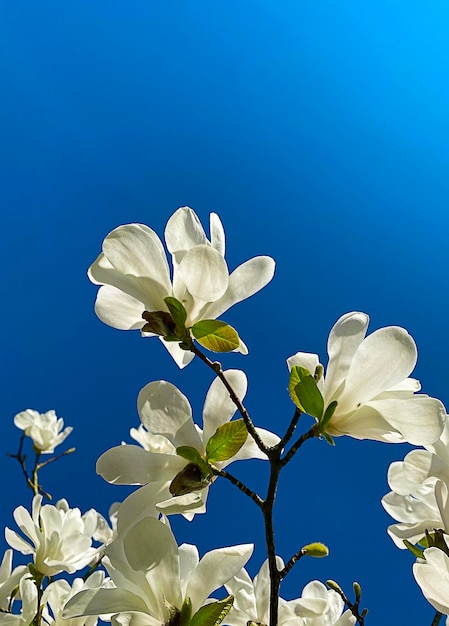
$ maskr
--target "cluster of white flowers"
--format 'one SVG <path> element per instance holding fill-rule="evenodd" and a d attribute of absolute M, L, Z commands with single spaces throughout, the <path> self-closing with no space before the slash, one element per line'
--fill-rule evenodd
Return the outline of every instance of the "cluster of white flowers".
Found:
<path fill-rule="evenodd" d="M 164 379 L 148 383 L 138 394 L 139 427 L 129 432 L 138 445 L 123 443 L 101 454 L 96 471 L 109 483 L 140 486 L 137 490 L 110 510 L 111 526 L 94 508 L 83 514 L 62 498 L 55 505 L 43 504 L 44 491 L 36 478 L 41 454 L 52 454 L 71 432 L 52 410 L 44 414 L 29 409 L 14 416 L 15 425 L 31 440 L 37 458 L 32 480 L 25 472 L 28 484 L 35 491 L 30 512 L 20 505 L 13 515 L 20 532 L 7 528 L 5 534 L 9 546 L 0 565 L 0 623 L 9 626 L 96 626 L 98 619 L 116 626 L 143 626 L 268 625 L 276 611 L 269 580 L 279 582 L 302 556 L 325 556 L 329 550 L 321 544 L 309 544 L 286 563 L 272 551 L 253 580 L 244 568 L 254 550 L 251 543 L 212 550 L 200 558 L 196 546 L 177 543 L 166 516 L 179 513 L 189 519 L 205 511 L 209 489 L 219 475 L 229 479 L 262 509 L 265 521 L 272 513 L 275 489 L 264 500 L 224 470 L 233 461 L 261 458 L 280 471 L 309 437 L 322 437 L 331 442 L 339 436 L 425 446 L 390 467 L 389 482 L 393 491 L 384 498 L 383 505 L 400 522 L 390 527 L 389 534 L 400 548 L 404 539 L 419 544 L 427 533 L 434 533 L 434 544 L 428 544 L 414 566 L 415 578 L 435 610 L 449 615 L 449 551 L 442 537 L 449 532 L 449 426 L 442 402 L 420 393 L 420 382 L 410 377 L 418 356 L 414 341 L 404 329 L 392 326 L 380 329 L 366 337 L 369 317 L 357 311 L 342 316 L 332 328 L 328 342 L 329 362 L 325 370 L 316 354 L 298 352 L 288 359 L 291 398 L 300 411 L 308 413 L 317 420 L 305 437 L 290 445 L 296 424 L 293 420 L 284 438 L 254 426 L 242 403 L 248 387 L 245 373 L 237 369 L 223 370 L 193 346 L 206 334 L 213 336 L 208 345 L 219 348 L 222 336 L 232 336 L 231 349 L 244 354 L 248 351 L 236 332 L 216 317 L 268 284 L 274 273 L 274 261 L 267 256 L 252 258 L 230 274 L 224 257 L 225 233 L 217 214 L 210 215 L 210 241 L 194 211 L 184 206 L 169 219 L 165 232 L 166 247 L 172 258 L 172 276 L 161 239 L 149 227 L 139 224 L 122 225 L 110 233 L 103 242 L 103 251 L 88 271 L 91 280 L 100 286 L 95 307 L 100 319 L 118 329 L 141 329 L 143 335 L 158 335 L 180 368 L 188 364 L 196 352 L 217 375 L 205 396 L 202 428 L 194 422 L 191 404 L 179 389 Z M 289 601 L 278 597 L 277 621 L 280 626 L 352 626 L 360 622 L 358 591 L 354 605 L 339 590 L 314 580 L 304 587 L 301 597 Z M 29 564 L 12 568 L 14 550 L 31 557 Z M 223 586 L 230 595 L 218 601 L 211 595 Z M 83 578 L 67 581 L 67 577 L 87 569 Z M 16 458 L 26 467 L 20 448 Z M 233 419 L 238 408 L 241 418 Z"/>

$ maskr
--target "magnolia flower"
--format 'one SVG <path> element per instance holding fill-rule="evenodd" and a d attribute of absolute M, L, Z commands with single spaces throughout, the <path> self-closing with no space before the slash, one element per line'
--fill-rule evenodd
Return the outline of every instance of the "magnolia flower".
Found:
<path fill-rule="evenodd" d="M 35 617 L 38 611 L 38 596 L 36 584 L 29 575 L 27 576 L 22 576 L 19 583 L 19 595 L 21 602 L 21 609 L 20 614 L 4 613 L 6 614 L 1 613 L 1 622 L 2 626 L 32 626 Z"/>
<path fill-rule="evenodd" d="M 98 588 L 104 586 L 104 580 L 105 576 L 103 571 L 95 571 L 85 581 L 81 578 L 75 578 L 71 586 L 67 581 L 62 579 L 52 582 L 45 590 L 42 597 L 42 604 L 44 605 L 43 616 L 43 626 L 96 626 L 98 620 L 98 616 L 86 616 L 69 619 L 63 619 L 63 610 L 68 600 L 77 594 L 82 590 Z"/>
<path fill-rule="evenodd" d="M 234 626 L 246 626 L 251 622 L 262 625 L 269 625 L 270 603 L 270 583 L 268 561 L 265 560 L 253 582 L 244 567 L 225 584 L 226 591 L 234 596 L 234 605 L 223 623 Z M 303 622 L 297 617 L 292 603 L 279 598 L 278 621 L 279 626 L 303 626 Z M 283 568 L 284 564 L 281 558 L 277 556 L 276 561 L 279 571 Z"/>
<path fill-rule="evenodd" d="M 200 560 L 196 546 L 185 544 L 178 548 L 170 527 L 152 517 L 146 517 L 119 534 L 106 550 L 106 556 L 103 562 L 117 588 L 82 591 L 67 602 L 63 617 L 70 618 L 89 615 L 113 614 L 112 624 L 124 626 L 158 626 L 162 624 L 175 623 L 187 598 L 191 601 L 193 615 L 206 603 L 211 593 L 229 580 L 248 561 L 254 547 L 250 544 L 211 550 Z"/>
<path fill-rule="evenodd" d="M 279 598 L 278 622 L 279 626 L 353 626 L 356 620 L 349 610 L 342 614 L 344 607 L 344 602 L 336 592 L 328 589 L 319 581 L 311 581 L 303 590 L 301 598 L 289 601 Z M 224 622 L 233 626 L 246 626 L 251 622 L 265 626 L 269 624 L 270 602 L 270 585 L 268 561 L 265 561 L 253 582 L 244 568 L 230 579 L 225 585 L 228 592 L 234 595 L 234 605 Z M 277 556 L 277 566 L 280 571 L 284 566 L 282 559 Z"/>
<path fill-rule="evenodd" d="M 158 494 L 157 509 L 165 514 L 182 513 L 192 517 L 194 513 L 204 513 L 209 486 L 209 481 L 202 485 L 199 478 L 197 485 L 183 493 L 170 493 L 169 487 L 175 477 L 189 465 L 189 461 L 176 454 L 176 449 L 181 446 L 192 447 L 204 456 L 208 442 L 219 427 L 229 422 L 235 413 L 236 408 L 223 384 L 219 379 L 214 379 L 207 394 L 203 411 L 203 431 L 193 423 L 192 410 L 186 397 L 173 385 L 165 381 L 156 381 L 148 384 L 140 392 L 138 398 L 138 412 L 146 431 L 134 431 L 133 436 L 143 443 L 145 449 L 132 445 L 121 445 L 108 450 L 97 461 L 97 472 L 109 483 L 143 485 L 157 483 L 161 483 L 161 488 Z M 267 459 L 249 435 L 246 442 L 235 455 L 226 461 L 214 463 L 220 470 L 233 461 L 250 458 Z M 244 372 L 237 370 L 229 370 L 224 373 L 239 398 L 243 399 L 246 393 L 247 381 Z M 266 445 L 274 445 L 280 440 L 277 436 L 262 429 L 257 429 Z M 196 477 L 192 476 L 189 482 L 194 483 Z M 147 498 L 146 493 L 141 494 L 142 499 Z"/>
<path fill-rule="evenodd" d="M 413 570 L 414 576 L 423 594 L 428 601 L 436 610 L 445 615 L 449 615 L 449 556 L 435 546 L 424 550 L 425 561 L 420 559 L 413 565 Z M 446 622 L 448 625 L 449 619 Z"/>
<path fill-rule="evenodd" d="M 309 583 L 304 587 L 301 598 L 293 601 L 296 615 L 303 618 L 303 622 L 304 626 L 352 626 L 356 623 L 356 619 L 349 609 L 343 613 L 344 603 L 340 596 L 335 591 L 327 589 L 325 585 L 316 580 Z"/>
<path fill-rule="evenodd" d="M 13 515 L 17 524 L 28 540 L 6 527 L 5 532 L 6 540 L 11 547 L 26 555 L 32 554 L 34 559 L 34 566 L 40 573 L 46 576 L 52 576 L 63 571 L 73 573 L 89 564 L 97 553 L 98 549 L 91 547 L 92 541 L 92 535 L 97 525 L 97 513 L 92 509 L 82 516 L 79 509 L 70 509 L 66 500 L 59 500 L 55 506 L 49 504 L 42 506 L 42 495 L 37 495 L 33 497 L 32 508 L 32 516 L 22 505 L 16 508 Z"/>
<path fill-rule="evenodd" d="M 166 246 L 172 257 L 173 271 L 172 278 L 163 245 L 155 232 L 144 224 L 129 224 L 120 226 L 107 235 L 103 243 L 103 251 L 89 269 L 88 276 L 94 284 L 100 285 L 94 309 L 101 320 L 112 327 L 123 330 L 142 329 L 145 323 L 142 317 L 143 312 L 169 311 L 163 299 L 171 295 L 182 302 L 187 312 L 186 326 L 190 327 L 200 320 L 215 319 L 235 304 L 249 297 L 264 287 L 274 275 L 274 260 L 265 256 L 255 257 L 242 264 L 230 274 L 224 257 L 225 249 L 225 235 L 220 219 L 214 212 L 210 216 L 210 227 L 211 237 L 209 241 L 195 212 L 186 206 L 177 210 L 168 221 L 165 231 Z M 194 356 L 191 352 L 182 350 L 177 343 L 162 341 L 180 368 L 186 366 Z M 241 342 L 238 351 L 247 354 L 246 346 Z"/>
<path fill-rule="evenodd" d="M 365 313 L 354 312 L 343 315 L 332 328 L 328 341 L 329 360 L 326 373 L 317 383 L 324 400 L 325 410 L 333 401 L 338 402 L 335 411 L 325 431 L 332 436 L 348 435 L 358 439 L 368 439 L 397 443 L 407 441 L 415 445 L 432 444 L 440 436 L 446 417 L 445 406 L 438 400 L 416 392 L 420 390 L 420 382 L 408 377 L 416 365 L 417 349 L 412 337 L 402 328 L 393 326 L 382 328 L 365 337 L 369 319 Z M 322 371 L 317 354 L 298 353 L 286 360 L 290 369 L 297 364 L 313 373 Z"/>
<path fill-rule="evenodd" d="M 54 452 L 54 448 L 65 440 L 72 431 L 73 427 L 66 427 L 63 431 L 64 422 L 62 418 L 57 418 L 54 409 L 42 414 L 34 410 L 28 409 L 17 414 L 14 418 L 14 424 L 20 429 L 24 430 L 25 435 L 29 436 L 33 441 L 34 447 L 39 453 L 50 454 Z"/>
<path fill-rule="evenodd" d="M 5 551 L 0 567 L 0 612 L 6 612 L 10 606 L 11 600 L 15 590 L 18 586 L 21 579 L 24 575 L 28 573 L 28 567 L 24 565 L 19 566 L 12 570 L 13 550 L 9 549 Z"/>
<path fill-rule="evenodd" d="M 405 549 L 404 538 L 415 544 L 424 537 L 426 528 L 430 533 L 436 528 L 449 532 L 449 510 L 447 506 L 449 478 L 449 422 L 447 422 L 439 439 L 431 445 L 427 445 L 425 450 L 413 450 L 406 455 L 403 461 L 392 462 L 388 471 L 388 482 L 392 491 L 382 498 L 382 503 L 387 512 L 400 523 L 391 525 L 388 529 L 388 533 L 399 548 Z"/>

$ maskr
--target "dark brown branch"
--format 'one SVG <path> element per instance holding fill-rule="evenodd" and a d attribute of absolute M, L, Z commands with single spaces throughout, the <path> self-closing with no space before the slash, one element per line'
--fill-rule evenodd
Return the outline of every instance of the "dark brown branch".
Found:
<path fill-rule="evenodd" d="M 226 471 L 217 468 L 213 468 L 214 475 L 222 477 L 228 480 L 234 485 L 243 493 L 252 499 L 259 508 L 263 508 L 263 502 L 262 498 L 249 488 L 245 485 L 238 479 Z"/>

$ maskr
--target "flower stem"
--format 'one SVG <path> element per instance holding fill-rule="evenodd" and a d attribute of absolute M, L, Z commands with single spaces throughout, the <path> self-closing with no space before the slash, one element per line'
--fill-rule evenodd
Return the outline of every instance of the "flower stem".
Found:
<path fill-rule="evenodd" d="M 250 434 L 258 447 L 264 454 L 267 454 L 268 448 L 263 442 L 256 430 L 254 425 L 246 409 L 227 379 L 219 362 L 213 362 L 197 348 L 193 341 L 190 350 L 202 360 L 208 367 L 214 371 L 216 375 L 222 382 L 228 391 L 231 399 L 235 405 L 243 419 L 249 434 Z"/>
<path fill-rule="evenodd" d="M 214 475 L 222 477 L 230 481 L 234 485 L 243 493 L 252 499 L 259 508 L 263 508 L 263 502 L 262 498 L 244 484 L 238 479 L 231 474 L 224 470 L 221 470 L 217 468 L 213 468 Z"/>
<path fill-rule="evenodd" d="M 438 626 L 442 617 L 444 615 L 437 611 L 432 622 L 431 626 Z"/>
<path fill-rule="evenodd" d="M 315 423 L 307 432 L 300 436 L 287 453 L 280 461 L 281 467 L 285 466 L 291 459 L 296 453 L 306 440 L 316 437 L 320 436 L 320 427 L 318 423 Z"/>

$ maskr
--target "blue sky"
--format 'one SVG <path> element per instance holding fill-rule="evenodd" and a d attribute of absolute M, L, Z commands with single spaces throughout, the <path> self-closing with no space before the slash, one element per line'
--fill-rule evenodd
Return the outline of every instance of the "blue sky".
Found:
<path fill-rule="evenodd" d="M 111 502 L 124 498 L 127 489 L 109 486 L 94 474 L 95 460 L 105 449 L 129 439 L 129 428 L 139 424 L 135 404 L 138 391 L 149 381 L 161 378 L 174 382 L 189 397 L 198 420 L 211 375 L 197 362 L 180 372 L 156 341 L 105 327 L 92 312 L 96 289 L 88 282 L 85 272 L 100 250 L 103 237 L 117 225 L 134 221 L 148 224 L 162 236 L 166 221 L 178 206 L 191 205 L 206 225 L 210 211 L 220 214 L 227 234 L 227 258 L 230 269 L 256 254 L 270 254 L 277 262 L 276 278 L 264 291 L 226 313 L 225 319 L 237 327 L 250 349 L 249 356 L 227 355 L 224 365 L 245 369 L 251 382 L 246 403 L 256 423 L 281 433 L 293 412 L 287 393 L 286 358 L 298 350 L 319 353 L 324 360 L 328 331 L 341 314 L 356 309 L 371 314 L 371 329 L 390 324 L 405 326 L 417 341 L 420 356 L 415 374 L 423 383 L 423 391 L 447 401 L 447 324 L 449 108 L 449 10 L 446 3 L 397 2 L 232 0 L 227 2 L 142 0 L 79 0 L 75 3 L 19 1 L 0 6 L 0 38 L 2 139 L 0 143 L 3 242 L 0 251 L 3 302 L 0 312 L 3 448 L 0 455 L 2 522 L 11 527 L 13 508 L 30 500 L 15 463 L 4 453 L 16 451 L 19 435 L 11 420 L 20 409 L 55 410 L 75 429 L 68 441 L 78 452 L 47 470 L 42 479 L 50 492 L 85 510 L 93 506 L 105 514 Z M 421 596 L 411 574 L 412 557 L 396 549 L 384 531 L 390 521 L 379 502 L 388 489 L 385 476 L 389 462 L 403 458 L 409 448 L 339 439 L 335 448 L 313 440 L 286 470 L 279 492 L 276 519 L 279 553 L 286 558 L 308 541 L 321 540 L 331 547 L 328 560 L 301 562 L 285 581 L 283 596 L 296 597 L 309 579 L 337 579 L 348 591 L 354 579 L 361 583 L 372 623 L 430 623 L 434 613 Z M 264 558 L 262 524 L 258 511 L 229 485 L 216 484 L 208 500 L 209 514 L 191 522 L 172 520 L 178 542 L 197 542 L 202 552 L 216 546 L 256 540 L 256 552 L 249 569 L 255 574 Z M 262 490 L 267 468 L 259 462 L 236 465 L 234 472 Z"/>

